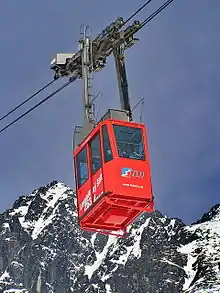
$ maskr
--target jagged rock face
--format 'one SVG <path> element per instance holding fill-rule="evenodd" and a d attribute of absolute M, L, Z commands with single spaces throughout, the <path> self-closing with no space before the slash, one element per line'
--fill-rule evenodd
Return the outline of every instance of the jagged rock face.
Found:
<path fill-rule="evenodd" d="M 215 293 L 220 292 L 220 205 L 216 205 L 197 222 L 183 229 L 183 234 L 185 231 L 186 236 L 182 243 L 184 244 L 179 250 L 179 252 L 186 254 L 188 260 L 186 265 L 184 268 L 187 275 L 185 283 L 183 287 L 184 292 L 197 293 L 207 293 L 205 292 Z"/>
<path fill-rule="evenodd" d="M 30 196 L 21 196 L 14 204 L 13 208 L 0 215 L 0 293 L 25 292 L 33 293 L 37 292 L 46 293 L 88 293 L 172 293 L 188 292 L 192 293 L 215 292 L 220 288 L 220 277 L 219 273 L 220 261 L 219 251 L 220 247 L 219 239 L 220 229 L 219 221 L 220 215 L 220 207 L 216 206 L 198 222 L 190 226 L 185 226 L 180 219 L 170 219 L 157 211 L 152 214 L 145 214 L 129 227 L 129 236 L 125 239 L 81 231 L 78 226 L 74 192 L 63 184 L 54 181 L 48 185 L 32 192 Z"/>

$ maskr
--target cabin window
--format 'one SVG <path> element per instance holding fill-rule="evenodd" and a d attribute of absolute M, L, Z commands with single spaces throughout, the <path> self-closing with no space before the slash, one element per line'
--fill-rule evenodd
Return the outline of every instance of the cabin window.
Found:
<path fill-rule="evenodd" d="M 88 178 L 88 164 L 87 160 L 86 147 L 84 147 L 76 157 L 77 174 L 78 182 L 78 188 L 80 188 Z"/>
<path fill-rule="evenodd" d="M 142 136 L 142 129 L 140 128 L 130 127 L 118 125 L 114 125 L 113 127 L 119 156 L 125 158 L 127 158 L 139 160 L 145 160 L 144 146 Z"/>
<path fill-rule="evenodd" d="M 103 143 L 104 151 L 104 162 L 107 162 L 113 159 L 113 156 L 111 148 L 108 134 L 107 127 L 105 124 L 102 128 Z"/>
<path fill-rule="evenodd" d="M 100 141 L 100 136 L 99 134 L 95 136 L 95 137 L 91 142 L 91 151 L 92 167 L 92 172 L 93 174 L 98 171 L 101 167 L 101 158 Z"/>

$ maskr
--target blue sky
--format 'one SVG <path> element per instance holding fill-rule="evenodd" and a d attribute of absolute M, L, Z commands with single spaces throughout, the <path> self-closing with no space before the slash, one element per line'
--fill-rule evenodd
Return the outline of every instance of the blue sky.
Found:
<path fill-rule="evenodd" d="M 133 106 L 140 98 L 145 97 L 144 110 L 144 117 L 148 130 L 152 172 L 153 189 L 156 197 L 156 208 L 171 217 L 180 217 L 186 224 L 194 221 L 215 204 L 219 203 L 220 187 L 220 131 L 220 121 L 219 117 L 220 99 L 219 67 L 220 61 L 219 15 L 220 5 L 219 0 L 180 1 L 176 0 L 172 4 L 146 26 L 137 36 L 140 40 L 137 45 L 127 51 L 126 56 L 130 96 Z M 50 61 L 57 52 L 74 52 L 78 50 L 78 41 L 81 24 L 86 23 L 92 27 L 94 36 L 119 16 L 126 18 L 144 2 L 140 0 L 134 1 L 77 1 L 31 1 L 5 1 L 1 3 L 0 18 L 0 53 L 1 57 L 0 90 L 1 103 L 0 117 L 53 78 L 53 73 L 49 67 Z M 82 122 L 82 81 L 77 81 L 45 104 L 0 135 L 0 193 L 1 199 L 0 212 L 10 207 L 20 194 L 29 194 L 32 190 L 48 183 L 54 179 L 61 181 L 74 188 L 72 152 L 72 135 L 74 126 Z M 109 58 L 106 68 L 94 76 L 94 92 L 103 91 L 102 98 L 98 100 L 101 115 L 109 107 L 119 107 L 119 100 L 113 59 Z M 1 127 L 44 97 L 65 81 L 58 82 L 21 109 L 13 116 L 1 123 Z M 135 18 L 142 21 L 154 8 L 158 8 L 164 1 L 153 0 L 151 5 Z M 135 111 L 137 120 L 140 114 L 140 108 Z"/>

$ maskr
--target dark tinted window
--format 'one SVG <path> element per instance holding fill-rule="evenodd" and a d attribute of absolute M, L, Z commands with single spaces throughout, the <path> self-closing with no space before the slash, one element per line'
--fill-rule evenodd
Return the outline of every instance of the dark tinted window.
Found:
<path fill-rule="evenodd" d="M 142 130 L 139 128 L 130 127 L 117 125 L 113 125 L 115 135 L 118 152 L 120 157 L 133 159 L 140 160 L 145 160 L 144 148 L 142 136 Z"/>
<path fill-rule="evenodd" d="M 91 142 L 91 149 L 92 165 L 92 173 L 94 174 L 100 167 L 101 169 L 101 158 L 100 141 L 100 135 L 98 134 Z"/>
<path fill-rule="evenodd" d="M 113 156 L 111 148 L 108 134 L 107 127 L 105 124 L 102 128 L 103 141 L 104 153 L 104 161 L 107 162 L 113 159 Z"/>
<path fill-rule="evenodd" d="M 82 186 L 82 185 L 88 178 L 88 165 L 87 158 L 86 149 L 85 146 L 77 156 L 76 159 L 77 170 L 78 184 L 78 188 Z"/>

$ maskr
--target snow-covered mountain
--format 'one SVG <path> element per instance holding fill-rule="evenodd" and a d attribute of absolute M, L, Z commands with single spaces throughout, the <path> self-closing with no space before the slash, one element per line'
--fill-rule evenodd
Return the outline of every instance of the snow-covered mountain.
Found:
<path fill-rule="evenodd" d="M 193 293 L 220 292 L 220 205 L 215 206 L 196 223 L 186 227 L 180 219 L 170 219 L 157 211 L 152 214 L 143 214 L 130 228 L 130 235 L 124 239 L 81 231 L 78 226 L 76 210 L 75 194 L 71 189 L 59 182 L 53 182 L 32 192 L 29 196 L 21 196 L 14 204 L 12 208 L 0 215 L 0 293 L 21 293 L 38 293 L 73 293 L 175 293 L 186 292 Z"/>

